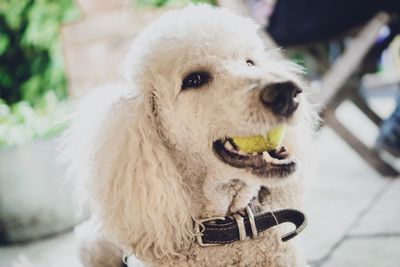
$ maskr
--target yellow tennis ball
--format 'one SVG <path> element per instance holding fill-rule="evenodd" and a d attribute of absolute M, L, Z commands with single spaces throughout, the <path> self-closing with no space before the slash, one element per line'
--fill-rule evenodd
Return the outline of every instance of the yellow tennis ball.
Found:
<path fill-rule="evenodd" d="M 268 145 L 264 137 L 260 135 L 256 135 L 258 136 L 246 137 L 234 137 L 232 138 L 234 142 L 239 149 L 239 150 L 243 151 L 247 153 L 260 152 L 266 151 L 268 147 Z"/>
<path fill-rule="evenodd" d="M 276 149 L 278 145 L 282 142 L 284 136 L 285 130 L 285 126 L 281 125 L 276 127 L 272 129 L 267 133 L 266 137 L 260 135 L 248 137 L 232 137 L 233 141 L 238 148 L 242 151 L 249 153 L 269 151 Z"/>
<path fill-rule="evenodd" d="M 282 125 L 275 127 L 268 132 L 267 135 L 267 139 L 266 141 L 268 145 L 268 151 L 271 150 L 275 149 L 280 145 L 283 140 L 286 128 L 285 125 Z"/>

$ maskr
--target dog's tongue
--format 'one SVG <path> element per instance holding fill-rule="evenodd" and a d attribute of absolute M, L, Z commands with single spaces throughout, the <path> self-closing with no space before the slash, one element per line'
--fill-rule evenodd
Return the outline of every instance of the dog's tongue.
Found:
<path fill-rule="evenodd" d="M 232 137 L 233 141 L 240 151 L 243 151 L 247 153 L 252 153 L 256 152 L 257 153 L 267 151 L 275 150 L 281 143 L 283 139 L 286 127 L 282 124 L 271 129 L 266 135 L 266 137 L 259 135 L 247 137 Z"/>

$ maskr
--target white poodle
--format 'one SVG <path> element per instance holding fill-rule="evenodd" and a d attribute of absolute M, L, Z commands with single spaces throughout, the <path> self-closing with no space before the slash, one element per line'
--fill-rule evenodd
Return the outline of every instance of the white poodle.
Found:
<path fill-rule="evenodd" d="M 88 197 L 93 218 L 78 229 L 77 234 L 81 242 L 81 257 L 85 266 L 122 266 L 122 255 L 126 255 L 130 266 L 134 266 L 138 258 L 147 266 L 305 266 L 305 261 L 295 244 L 296 239 L 284 243 L 281 239 L 288 230 L 283 225 L 275 226 L 250 237 L 242 238 L 243 230 L 237 221 L 241 241 L 214 246 L 202 246 L 202 226 L 197 225 L 201 219 L 233 215 L 234 221 L 250 209 L 256 215 L 274 210 L 299 208 L 301 204 L 301 184 L 305 171 L 313 125 L 313 113 L 306 99 L 300 72 L 295 65 L 279 57 L 278 53 L 266 50 L 257 32 L 258 28 L 254 22 L 226 10 L 201 5 L 168 12 L 147 27 L 133 43 L 124 66 L 125 78 L 122 82 L 105 86 L 90 93 L 81 101 L 76 120 L 65 141 L 65 154 L 70 160 L 72 173 L 83 186 Z M 287 124 L 287 130 L 282 146 L 272 152 L 248 153 L 239 150 L 231 137 L 263 135 L 276 125 Z"/>

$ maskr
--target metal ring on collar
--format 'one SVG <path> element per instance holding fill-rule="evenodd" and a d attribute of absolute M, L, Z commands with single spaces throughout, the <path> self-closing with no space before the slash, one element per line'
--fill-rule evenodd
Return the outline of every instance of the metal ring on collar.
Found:
<path fill-rule="evenodd" d="M 251 206 L 246 206 L 246 212 L 248 216 L 252 232 L 252 236 L 253 238 L 257 238 L 258 234 L 257 225 L 256 227 L 254 215 L 250 207 Z"/>

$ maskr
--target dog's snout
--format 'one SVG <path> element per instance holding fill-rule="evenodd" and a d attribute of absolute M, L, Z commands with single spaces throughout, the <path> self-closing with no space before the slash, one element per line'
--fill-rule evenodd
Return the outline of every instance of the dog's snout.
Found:
<path fill-rule="evenodd" d="M 302 89 L 292 82 L 289 81 L 285 82 L 281 82 L 268 85 L 261 90 L 260 95 L 260 99 L 263 105 L 268 108 L 276 115 L 287 117 L 293 114 L 299 105 L 298 96 L 302 91 Z"/>

